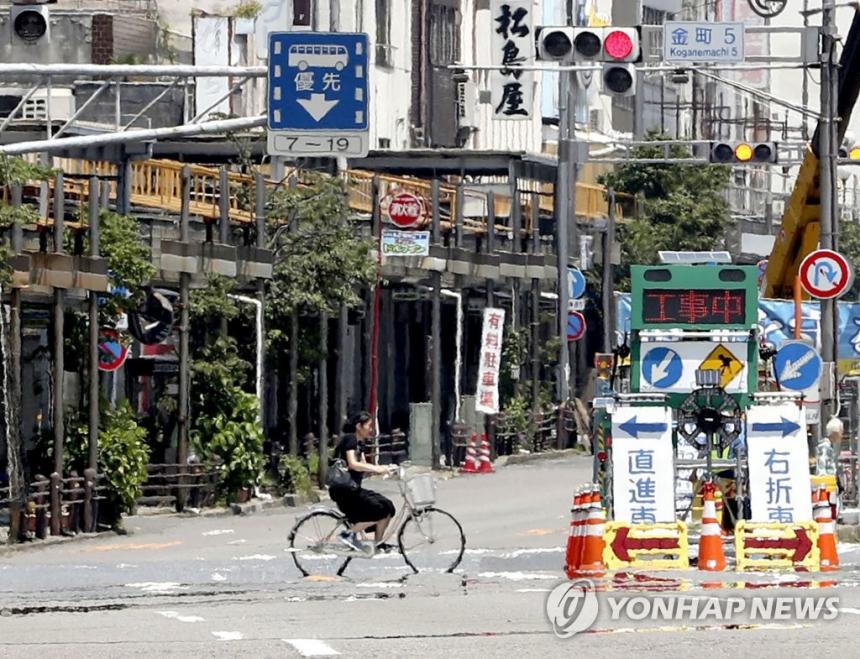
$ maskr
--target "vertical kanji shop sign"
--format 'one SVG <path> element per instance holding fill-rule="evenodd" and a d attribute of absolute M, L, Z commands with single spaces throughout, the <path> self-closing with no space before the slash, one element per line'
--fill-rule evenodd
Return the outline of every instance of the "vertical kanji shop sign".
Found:
<path fill-rule="evenodd" d="M 493 70 L 490 77 L 492 94 L 493 117 L 497 119 L 529 119 L 532 113 L 534 81 L 532 72 L 509 67 L 527 66 L 535 60 L 535 44 L 533 6 L 533 0 L 491 0 L 491 64 L 502 67 L 501 69 Z"/>
<path fill-rule="evenodd" d="M 494 308 L 485 308 L 484 312 L 481 348 L 476 395 L 476 411 L 488 414 L 497 414 L 499 410 L 499 377 L 503 336 L 505 313 L 504 309 Z"/>

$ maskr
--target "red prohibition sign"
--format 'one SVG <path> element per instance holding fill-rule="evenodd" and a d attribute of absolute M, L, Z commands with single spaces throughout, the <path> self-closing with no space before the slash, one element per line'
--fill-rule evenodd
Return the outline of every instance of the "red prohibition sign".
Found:
<path fill-rule="evenodd" d="M 813 297 L 820 299 L 829 299 L 838 298 L 852 287 L 854 276 L 853 270 L 845 257 L 835 251 L 827 249 L 819 249 L 806 256 L 801 263 L 799 270 L 799 277 L 802 288 Z"/>
<path fill-rule="evenodd" d="M 403 191 L 389 196 L 386 200 L 387 214 L 392 224 L 400 228 L 406 229 L 415 227 L 424 219 L 425 211 L 425 207 L 424 200 L 418 196 L 410 192 Z"/>

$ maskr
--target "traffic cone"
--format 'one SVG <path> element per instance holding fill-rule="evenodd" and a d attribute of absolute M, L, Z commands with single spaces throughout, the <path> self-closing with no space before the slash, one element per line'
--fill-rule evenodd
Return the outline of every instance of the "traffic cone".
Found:
<path fill-rule="evenodd" d="M 722 538 L 720 526 L 717 521 L 717 517 L 714 493 L 716 487 L 711 483 L 705 483 L 702 488 L 703 498 L 703 507 L 699 548 L 698 566 L 700 570 L 713 571 L 723 571 L 727 565 L 722 544 Z"/>
<path fill-rule="evenodd" d="M 486 434 L 483 434 L 481 441 L 479 461 L 480 459 L 479 473 L 495 473 L 490 459 L 490 452 L 488 439 Z"/>
<path fill-rule="evenodd" d="M 477 434 L 473 433 L 466 450 L 465 461 L 460 473 L 479 473 L 479 466 L 477 456 Z"/>
<path fill-rule="evenodd" d="M 579 520 L 582 496 L 581 487 L 575 491 L 571 509 L 571 518 L 569 534 L 567 542 L 565 564 L 565 573 L 569 579 L 574 578 L 577 565 L 577 554 L 579 542 L 580 518 Z"/>
<path fill-rule="evenodd" d="M 583 553 L 578 572 L 579 576 L 592 577 L 599 577 L 605 575 L 606 567 L 603 561 L 603 554 L 605 546 L 604 538 L 605 512 L 602 507 L 599 486 L 593 485 L 591 489 L 590 505 L 588 507 L 588 515 L 584 529 Z"/>
<path fill-rule="evenodd" d="M 575 565 L 575 575 L 579 575 L 579 569 L 582 564 L 584 552 L 585 539 L 587 530 L 587 522 L 592 499 L 592 493 L 590 483 L 582 487 L 582 494 L 580 500 L 577 528 L 577 536 L 574 561 Z"/>
<path fill-rule="evenodd" d="M 813 498 L 815 509 L 815 520 L 818 524 L 819 532 L 818 545 L 820 553 L 820 571 L 836 571 L 839 565 L 835 535 L 835 525 L 832 518 L 828 494 L 826 489 L 822 487 Z"/>
<path fill-rule="evenodd" d="M 723 507 L 724 509 L 724 504 L 722 491 L 717 487 L 714 492 L 715 518 L 718 525 L 720 527 L 721 535 L 726 535 L 725 529 L 722 528 L 722 523 L 724 516 Z"/>

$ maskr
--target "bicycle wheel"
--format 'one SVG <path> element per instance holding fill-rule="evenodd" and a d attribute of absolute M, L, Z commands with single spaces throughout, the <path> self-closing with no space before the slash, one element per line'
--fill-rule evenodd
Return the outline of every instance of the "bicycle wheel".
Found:
<path fill-rule="evenodd" d="M 445 572 L 451 572 L 460 564 L 465 548 L 465 538 L 461 525 L 450 513 L 433 507 L 429 507 L 420 511 L 415 511 L 403 522 L 398 535 L 398 544 L 405 561 L 414 572 L 433 570 Z"/>
<path fill-rule="evenodd" d="M 341 546 L 337 534 L 350 529 L 343 515 L 330 511 L 314 511 L 299 520 L 292 529 L 289 535 L 289 543 L 295 565 L 304 576 L 340 576 L 350 561 L 349 557 L 345 557 L 341 554 L 345 548 Z"/>

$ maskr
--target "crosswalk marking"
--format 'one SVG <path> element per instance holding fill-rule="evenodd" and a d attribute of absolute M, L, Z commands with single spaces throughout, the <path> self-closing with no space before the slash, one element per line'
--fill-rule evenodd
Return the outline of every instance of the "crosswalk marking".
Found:
<path fill-rule="evenodd" d="M 290 645 L 302 655 L 306 657 L 319 656 L 333 656 L 341 654 L 320 639 L 281 639 L 286 643 Z"/>

